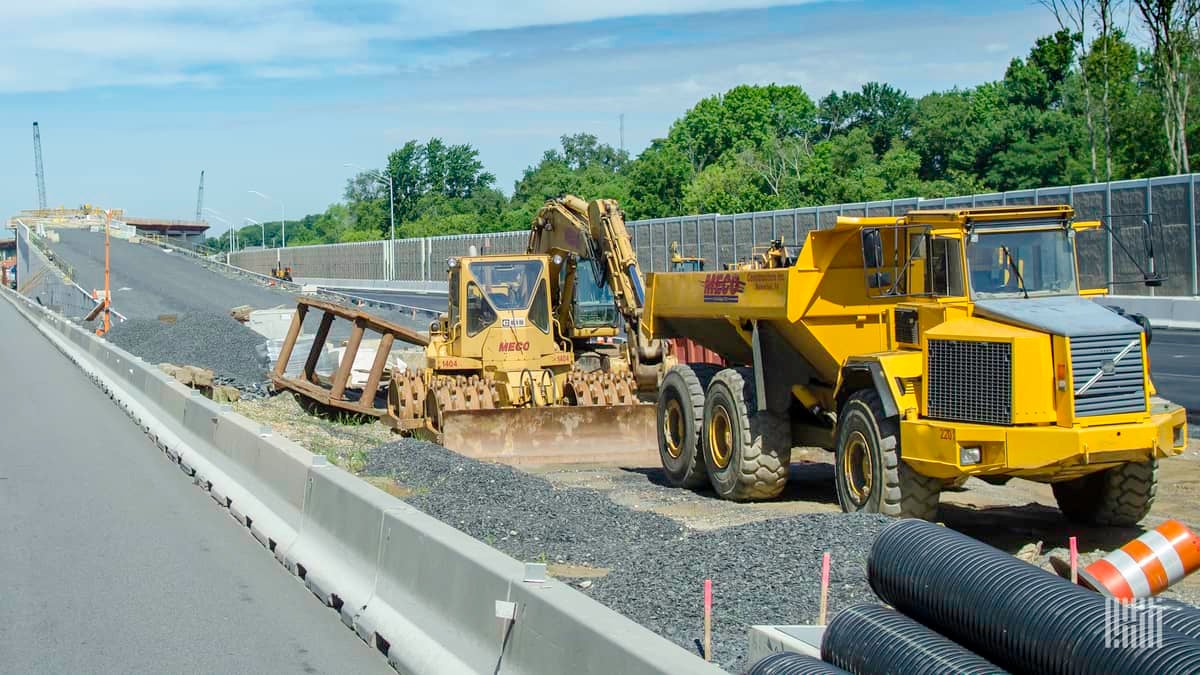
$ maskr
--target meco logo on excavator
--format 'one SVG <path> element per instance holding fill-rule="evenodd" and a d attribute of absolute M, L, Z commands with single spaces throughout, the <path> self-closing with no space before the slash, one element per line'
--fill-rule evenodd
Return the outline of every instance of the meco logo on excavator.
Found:
<path fill-rule="evenodd" d="M 530 347 L 530 343 L 527 341 L 509 341 L 499 343 L 499 352 L 507 352 L 528 351 Z"/>

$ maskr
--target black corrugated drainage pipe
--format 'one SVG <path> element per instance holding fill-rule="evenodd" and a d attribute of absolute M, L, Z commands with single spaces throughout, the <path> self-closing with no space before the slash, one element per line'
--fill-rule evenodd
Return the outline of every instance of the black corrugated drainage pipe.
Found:
<path fill-rule="evenodd" d="M 1162 611 L 1162 622 L 1164 626 L 1195 639 L 1200 640 L 1200 609 L 1195 606 L 1169 598 L 1158 597 L 1153 599 L 1153 604 L 1149 605 L 1153 612 Z"/>
<path fill-rule="evenodd" d="M 756 661 L 744 675 L 851 675 L 844 670 L 812 656 L 791 652 L 776 652 Z"/>
<path fill-rule="evenodd" d="M 959 675 L 992 675 L 1006 671 L 971 651 L 897 611 L 877 604 L 865 603 L 844 609 L 827 625 L 822 642 L 821 653 L 824 660 L 857 675 L 872 675 L 878 673 L 903 673 L 907 675 L 943 675 L 950 672 Z"/>
<path fill-rule="evenodd" d="M 1146 649 L 1142 643 L 1128 644 L 1129 636 L 1106 623 L 1106 600 L 1102 596 L 953 530 L 921 520 L 902 519 L 884 528 L 875 539 L 868 560 L 868 581 L 878 597 L 896 609 L 1010 671 L 1052 675 L 1058 673 L 1134 673 L 1150 675 L 1200 673 L 1200 642 L 1170 629 L 1163 629 L 1159 645 Z"/>

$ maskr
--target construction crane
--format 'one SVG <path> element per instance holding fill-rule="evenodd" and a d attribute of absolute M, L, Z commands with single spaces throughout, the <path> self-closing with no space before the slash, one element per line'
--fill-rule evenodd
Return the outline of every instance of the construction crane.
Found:
<path fill-rule="evenodd" d="M 204 188 L 204 177 L 205 173 L 203 169 L 200 173 L 200 177 L 197 200 L 195 222 L 203 222 L 202 212 L 203 210 Z"/>
<path fill-rule="evenodd" d="M 41 141 L 39 126 L 38 122 L 33 121 L 33 137 L 35 157 L 35 173 L 38 190 L 38 208 L 44 211 L 47 207 L 47 201 L 44 176 Z"/>

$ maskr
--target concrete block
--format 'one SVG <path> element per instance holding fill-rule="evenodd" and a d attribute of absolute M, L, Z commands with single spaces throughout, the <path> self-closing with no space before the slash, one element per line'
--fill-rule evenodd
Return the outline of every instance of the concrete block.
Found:
<path fill-rule="evenodd" d="M 207 444 L 211 444 L 214 438 L 214 434 L 221 412 L 219 406 L 205 397 L 197 391 L 193 391 L 185 402 L 184 408 L 183 427 L 195 435 L 198 439 Z"/>
<path fill-rule="evenodd" d="M 748 649 L 746 664 L 752 664 L 774 652 L 793 652 L 821 658 L 820 646 L 826 626 L 812 625 L 790 625 L 786 626 L 754 625 L 748 629 Z"/>
<path fill-rule="evenodd" d="M 333 465 L 314 466 L 309 469 L 304 502 L 304 525 L 295 543 L 283 558 L 288 568 L 305 579 L 306 586 L 327 605 L 339 608 L 344 622 L 351 626 L 373 592 L 381 542 L 383 516 L 388 509 L 395 507 L 396 499 Z"/>

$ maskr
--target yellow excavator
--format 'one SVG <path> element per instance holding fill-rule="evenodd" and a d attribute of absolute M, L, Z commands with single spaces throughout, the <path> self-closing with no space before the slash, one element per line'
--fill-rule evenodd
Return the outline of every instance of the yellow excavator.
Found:
<path fill-rule="evenodd" d="M 657 455 L 653 406 L 638 401 L 636 373 L 656 385 L 661 343 L 636 339 L 644 298 L 641 277 L 620 209 L 613 200 L 585 201 L 569 196 L 549 200 L 534 218 L 526 253 L 456 257 L 448 259 L 449 310 L 431 325 L 424 366 L 391 373 L 387 419 L 400 433 L 431 435 L 445 446 L 468 456 L 516 464 L 595 461 L 652 462 Z M 617 343 L 623 325 L 629 340 Z"/>
<path fill-rule="evenodd" d="M 549 255 L 552 304 L 561 338 L 571 341 L 577 364 L 573 378 L 589 380 L 592 390 L 609 388 L 623 382 L 645 392 L 655 392 L 664 351 L 662 341 L 643 339 L 639 327 L 645 302 L 645 294 L 641 272 L 620 207 L 614 199 L 600 199 L 589 202 L 571 195 L 549 199 L 533 220 L 527 248 L 527 255 Z"/>

